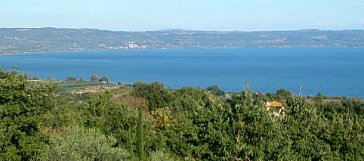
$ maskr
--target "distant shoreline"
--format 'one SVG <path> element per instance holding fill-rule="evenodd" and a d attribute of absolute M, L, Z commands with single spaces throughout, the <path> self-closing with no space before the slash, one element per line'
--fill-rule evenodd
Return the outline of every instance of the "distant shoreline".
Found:
<path fill-rule="evenodd" d="M 116 51 L 130 51 L 134 50 L 135 51 L 140 50 L 138 51 L 147 50 L 194 50 L 192 49 L 199 50 L 197 49 L 206 50 L 212 50 L 217 49 L 215 50 L 222 49 L 232 50 L 247 49 L 283 49 L 281 50 L 288 49 L 364 49 L 364 47 L 358 47 L 352 48 L 346 47 L 348 48 L 154 48 L 136 49 L 128 49 L 110 50 L 105 49 L 95 50 L 74 50 L 56 51 L 47 51 L 25 52 L 7 53 L 0 53 L 0 55 L 9 55 L 28 54 L 45 54 L 60 53 L 87 52 L 94 52 L 101 51 L 99 52 Z"/>
<path fill-rule="evenodd" d="M 0 28 L 0 54 L 22 53 L 57 52 L 107 50 L 156 49 L 217 49 L 262 48 L 364 48 L 364 30 L 317 30 L 313 29 L 305 30 L 279 31 L 203 31 L 181 30 L 145 31 L 132 32 L 120 31 L 112 31 L 92 29 L 74 29 L 52 28 Z"/>

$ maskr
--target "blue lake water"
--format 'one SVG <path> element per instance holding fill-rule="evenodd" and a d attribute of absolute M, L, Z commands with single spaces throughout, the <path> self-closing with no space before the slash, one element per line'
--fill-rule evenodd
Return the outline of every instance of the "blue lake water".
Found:
<path fill-rule="evenodd" d="M 255 91 L 268 92 L 273 92 L 280 88 L 288 89 L 297 94 L 301 85 L 304 95 L 314 95 L 318 92 L 332 96 L 352 96 L 364 98 L 364 49 L 164 49 L 150 49 L 146 50 L 95 51 L 20 54 L 10 54 L 0 55 L 0 65 L 8 69 L 15 66 L 21 71 L 27 73 L 33 77 L 64 79 L 70 76 L 74 76 L 89 80 L 93 73 L 100 75 L 108 75 L 112 82 L 134 83 L 137 79 L 145 82 L 162 81 L 167 87 L 178 88 L 186 86 L 205 87 L 216 84 L 226 91 L 242 91 L 244 82 L 251 82 L 251 89 Z"/>

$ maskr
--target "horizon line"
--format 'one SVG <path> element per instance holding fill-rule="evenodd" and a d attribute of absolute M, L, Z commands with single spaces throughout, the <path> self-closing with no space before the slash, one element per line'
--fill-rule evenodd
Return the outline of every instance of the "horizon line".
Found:
<path fill-rule="evenodd" d="M 315 31 L 364 31 L 364 29 L 354 29 L 356 28 L 350 29 L 324 29 L 312 28 L 296 29 L 292 29 L 284 30 L 286 29 L 278 30 L 275 29 L 269 30 L 270 29 L 266 30 L 208 30 L 188 29 L 177 29 L 179 28 L 173 29 L 166 29 L 146 30 L 113 30 L 109 29 L 91 28 L 81 28 L 61 27 L 51 27 L 47 26 L 49 27 L 1 27 L 1 29 L 61 29 L 80 30 L 97 30 L 101 31 L 120 32 L 146 32 L 175 31 L 186 31 L 205 32 L 275 32 L 288 31 L 286 32 L 293 31 L 310 31 L 308 30 Z"/>

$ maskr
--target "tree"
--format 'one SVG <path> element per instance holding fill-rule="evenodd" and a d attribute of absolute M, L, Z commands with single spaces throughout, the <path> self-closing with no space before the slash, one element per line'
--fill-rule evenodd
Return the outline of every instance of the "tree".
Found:
<path fill-rule="evenodd" d="M 97 129 L 93 128 L 86 128 L 75 125 L 72 126 L 62 129 L 55 130 L 51 132 L 49 140 L 49 144 L 45 150 L 40 154 L 36 156 L 33 160 L 50 160 L 63 161 L 76 160 L 80 161 L 97 160 L 104 161 L 121 160 L 126 160 L 130 155 L 124 150 L 118 147 L 114 147 L 117 142 L 115 138 L 111 136 L 107 136 Z"/>
<path fill-rule="evenodd" d="M 92 74 L 90 81 L 94 83 L 96 83 L 100 80 L 99 79 L 98 75 L 94 74 Z"/>
<path fill-rule="evenodd" d="M 139 161 L 143 161 L 144 159 L 144 141 L 143 122 L 144 118 L 143 113 L 144 113 L 144 109 L 143 107 L 139 107 L 138 110 L 138 114 L 137 131 L 137 154 Z"/>
<path fill-rule="evenodd" d="M 70 76 L 72 77 L 68 77 L 66 80 L 66 81 L 73 82 L 77 81 L 78 80 L 75 76 Z"/>
<path fill-rule="evenodd" d="M 217 96 L 221 96 L 225 94 L 226 93 L 217 86 L 218 85 L 212 85 L 214 86 L 210 86 L 206 88 L 206 90 L 211 92 L 213 94 Z"/>
<path fill-rule="evenodd" d="M 264 102 L 258 102 L 254 101 L 252 93 L 248 90 L 244 90 L 242 94 L 238 97 L 235 97 L 233 101 L 234 103 L 232 107 L 231 114 L 231 125 L 227 129 L 232 139 L 233 137 L 234 143 L 231 151 L 235 153 L 235 159 L 248 160 L 287 160 L 278 154 L 283 153 L 284 155 L 289 147 L 287 142 L 284 142 L 284 131 L 282 131 L 279 120 L 274 118 L 265 110 L 264 106 Z"/>
<path fill-rule="evenodd" d="M 102 83 L 106 82 L 104 83 L 109 84 L 109 77 L 104 75 L 105 76 L 103 76 L 98 80 Z"/>
<path fill-rule="evenodd" d="M 51 85 L 40 82 L 28 82 L 28 76 L 23 74 L 18 74 L 16 71 L 8 72 L 4 70 L 0 70 L 0 160 L 28 160 L 34 155 L 39 153 L 41 149 L 45 146 L 45 141 L 44 137 L 40 131 L 41 117 L 48 111 L 54 108 L 54 97 L 53 88 Z"/>
<path fill-rule="evenodd" d="M 148 107 L 150 111 L 155 109 L 158 108 L 162 108 L 167 106 L 171 101 L 173 96 L 171 92 L 167 89 L 166 89 L 162 83 L 158 82 L 156 82 L 149 84 L 138 82 L 137 81 L 134 85 L 134 88 L 133 95 L 140 97 L 142 97 L 148 100 Z"/>
<path fill-rule="evenodd" d="M 284 100 L 292 96 L 292 93 L 290 91 L 283 89 L 278 89 L 276 92 L 276 94 L 280 100 Z"/>

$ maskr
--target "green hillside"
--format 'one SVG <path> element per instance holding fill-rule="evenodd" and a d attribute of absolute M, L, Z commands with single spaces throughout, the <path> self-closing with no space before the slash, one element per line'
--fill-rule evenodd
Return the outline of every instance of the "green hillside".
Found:
<path fill-rule="evenodd" d="M 99 50 L 143 49 L 146 48 L 150 49 L 157 48 L 364 48 L 364 30 L 341 30 L 336 31 L 324 30 L 308 30 L 286 31 L 261 31 L 253 32 L 231 31 L 200 31 L 178 30 L 151 31 L 141 32 L 131 32 L 111 31 L 91 29 L 73 29 L 51 28 L 0 28 L 0 53 L 46 52 L 59 51 Z"/>
<path fill-rule="evenodd" d="M 131 86 L 116 86 L 99 85 L 99 89 L 92 92 L 76 92 L 67 87 L 76 85 L 44 80 L 36 81 L 30 81 L 26 75 L 0 70 L 0 160 L 56 160 L 60 161 L 79 160 L 150 160 L 154 161 L 167 160 L 311 160 L 351 160 L 356 161 L 364 159 L 364 104 L 362 100 L 353 98 L 343 98 L 329 99 L 320 94 L 312 98 L 306 98 L 293 95 L 288 91 L 282 89 L 272 94 L 265 94 L 249 91 L 249 84 L 243 92 L 234 94 L 230 93 L 226 94 L 216 86 L 212 86 L 206 89 L 187 87 L 175 90 L 167 89 L 159 82 L 148 84 L 138 82 Z M 274 104 L 280 110 L 268 109 L 267 102 Z M 79 85 L 85 89 L 73 88 L 73 90 L 85 90 L 88 84 Z"/>

